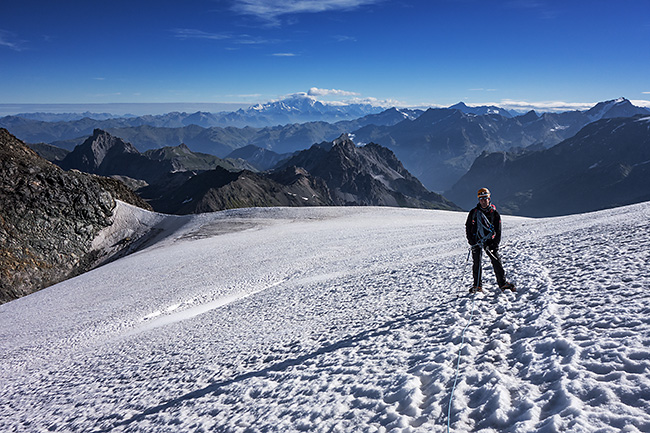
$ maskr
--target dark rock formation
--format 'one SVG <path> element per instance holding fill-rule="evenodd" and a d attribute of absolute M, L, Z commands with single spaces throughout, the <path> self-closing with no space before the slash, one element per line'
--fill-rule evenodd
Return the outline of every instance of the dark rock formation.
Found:
<path fill-rule="evenodd" d="M 91 137 L 78 146 L 57 164 L 66 170 L 75 169 L 85 172 L 104 176 L 121 175 L 144 180 L 150 183 L 155 182 L 166 173 L 174 170 L 172 163 L 166 160 L 158 161 L 149 159 L 129 143 L 104 131 L 96 129 Z"/>
<path fill-rule="evenodd" d="M 116 198 L 143 205 L 142 201 L 116 180 L 103 179 L 76 171 L 67 172 L 42 158 L 4 129 L 0 130 L 0 303 L 7 302 L 86 271 L 95 264 L 98 253 L 91 251 L 91 243 L 100 230 L 110 225 Z"/>
<path fill-rule="evenodd" d="M 409 173 L 391 150 L 373 143 L 360 147 L 356 146 L 347 134 L 343 134 L 336 140 L 315 145 L 309 149 L 298 153 L 284 163 L 283 167 L 293 166 L 302 167 L 313 177 L 323 179 L 331 192 L 332 199 L 335 205 L 392 206 L 443 209 L 459 209 L 456 205 L 438 194 L 428 191 L 419 180 Z"/>
<path fill-rule="evenodd" d="M 154 186 L 140 190 L 141 195 L 149 200 L 153 207 L 159 212 L 179 214 L 202 213 L 234 208 L 282 206 L 313 206 L 333 204 L 327 187 L 322 180 L 313 179 L 303 170 L 291 167 L 271 175 L 266 175 L 248 171 L 232 172 L 218 166 L 215 170 L 207 171 L 190 178 L 182 184 L 176 184 L 174 188 Z M 178 172 L 173 178 L 178 178 Z M 170 184 L 174 179 L 170 179 Z"/>

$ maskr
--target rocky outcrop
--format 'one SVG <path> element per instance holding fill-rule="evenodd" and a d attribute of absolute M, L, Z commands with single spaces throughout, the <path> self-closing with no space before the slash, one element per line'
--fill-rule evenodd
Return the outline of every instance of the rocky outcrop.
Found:
<path fill-rule="evenodd" d="M 92 135 L 57 164 L 67 170 L 76 169 L 86 173 L 98 174 L 103 176 L 120 175 L 142 180 L 153 183 L 169 172 L 175 170 L 169 161 L 154 161 L 142 154 L 131 144 L 102 130 L 95 129 Z"/>
<path fill-rule="evenodd" d="M 303 168 L 312 176 L 323 180 L 331 192 L 332 202 L 336 205 L 389 206 L 456 210 L 459 209 L 455 204 L 438 194 L 428 191 L 419 180 L 408 172 L 390 149 L 373 143 L 358 147 L 347 134 L 342 134 L 338 139 L 313 146 L 309 149 L 298 153 L 287 161 L 283 167 L 295 166 Z"/>
<path fill-rule="evenodd" d="M 216 169 L 199 174 L 176 186 L 161 189 L 156 186 L 145 188 L 139 191 L 152 205 L 159 212 L 179 214 L 202 213 L 234 208 L 284 206 L 314 206 L 333 205 L 327 186 L 321 179 L 314 179 L 305 170 L 295 167 L 290 167 L 272 174 L 261 174 L 248 171 L 232 172 L 218 166 Z"/>
<path fill-rule="evenodd" d="M 76 171 L 67 172 L 42 158 L 5 129 L 0 130 L 0 304 L 28 294 L 88 270 L 96 263 L 98 252 L 91 251 L 91 243 L 101 229 L 110 225 L 116 198 L 145 206 L 143 202 L 116 180 L 103 179 Z"/>
<path fill-rule="evenodd" d="M 63 159 L 54 163 L 67 170 L 75 169 L 83 172 L 120 179 L 136 190 L 147 185 L 156 185 L 160 188 L 166 188 L 170 178 L 174 173 L 187 172 L 191 175 L 219 166 L 232 171 L 247 169 L 256 170 L 244 160 L 222 159 L 212 155 L 192 152 L 184 143 L 178 146 L 161 148 L 141 153 L 130 143 L 105 131 L 96 129 L 91 137 L 87 138 Z"/>

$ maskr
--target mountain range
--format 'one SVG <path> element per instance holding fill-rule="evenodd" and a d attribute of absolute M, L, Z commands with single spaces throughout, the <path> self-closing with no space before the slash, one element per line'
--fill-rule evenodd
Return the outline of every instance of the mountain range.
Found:
<path fill-rule="evenodd" d="M 102 130 L 95 130 L 93 135 L 57 163 L 64 169 L 73 169 L 104 176 L 117 176 L 138 191 L 157 211 L 176 214 L 199 213 L 238 207 L 344 205 L 377 205 L 453 209 L 459 208 L 436 193 L 430 192 L 405 169 L 390 150 L 374 144 L 357 147 L 346 134 L 331 142 L 324 142 L 289 157 L 272 170 L 260 173 L 243 159 L 223 159 L 203 154 L 196 154 L 184 145 L 149 151 L 142 154 L 129 143 Z"/>
<path fill-rule="evenodd" d="M 585 126 L 594 121 L 623 115 L 650 114 L 650 110 L 632 105 L 627 99 L 622 99 L 600 103 L 586 112 L 546 113 L 539 115 L 534 112 L 512 117 L 495 114 L 478 115 L 458 109 L 430 109 L 414 120 L 406 120 L 391 126 L 370 125 L 353 132 L 359 142 L 376 142 L 392 149 L 405 166 L 431 190 L 442 191 L 450 189 L 469 169 L 476 158 L 484 152 L 497 152 L 523 148 L 549 148 L 574 135 Z"/>
<path fill-rule="evenodd" d="M 0 126 L 15 132 L 17 137 L 29 143 L 43 142 L 50 143 L 57 140 L 73 139 L 88 134 L 95 128 L 103 129 L 136 127 L 146 125 L 158 128 L 180 128 L 193 125 L 205 128 L 215 127 L 260 128 L 297 123 L 318 122 L 335 123 L 341 121 L 352 121 L 367 116 L 384 112 L 386 107 L 367 104 L 333 104 L 320 102 L 308 95 L 296 94 L 281 100 L 256 105 L 232 112 L 213 113 L 200 111 L 195 113 L 175 112 L 159 115 L 129 116 L 114 116 L 104 113 L 91 113 L 75 114 L 29 113 L 0 117 Z M 399 109 L 406 113 L 413 113 L 419 110 Z"/>
<path fill-rule="evenodd" d="M 247 109 L 242 109 L 221 116 L 213 126 L 225 124 L 238 127 L 251 126 L 256 127 L 295 123 L 302 123 L 314 121 L 324 121 L 330 123 L 346 120 L 353 120 L 367 115 L 376 114 L 384 111 L 385 107 L 369 104 L 354 103 L 350 104 L 334 104 L 321 102 L 306 94 L 296 94 L 282 100 L 253 105 Z"/>
<path fill-rule="evenodd" d="M 71 150 L 86 139 L 82 134 L 91 134 L 94 127 L 100 128 L 131 143 L 141 152 L 162 147 L 174 147 L 184 142 L 191 150 L 224 158 L 239 149 L 251 145 L 280 154 L 288 154 L 305 149 L 315 143 L 333 140 L 343 133 L 350 133 L 357 144 L 373 142 L 393 150 L 404 166 L 430 190 L 440 192 L 450 189 L 469 169 L 476 158 L 485 151 L 492 152 L 511 151 L 520 148 L 548 148 L 574 135 L 583 127 L 599 119 L 650 113 L 648 109 L 635 106 L 625 98 L 598 103 L 589 110 L 560 113 L 537 113 L 533 111 L 519 116 L 497 107 L 470 107 L 461 103 L 448 108 L 433 108 L 426 111 L 393 108 L 358 118 L 331 123 L 318 121 L 261 127 L 204 127 L 193 124 L 180 127 L 159 126 L 191 122 L 200 123 L 197 119 L 204 117 L 201 112 L 191 116 L 173 112 L 163 116 L 146 116 L 128 119 L 123 118 L 98 121 L 87 118 L 70 122 L 44 122 L 12 116 L 0 118 L 0 126 L 5 126 L 23 140 L 32 143 L 41 141 Z M 281 111 L 300 111 L 298 106 L 295 110 L 290 110 L 287 100 L 280 103 L 269 104 L 241 111 L 267 115 L 275 110 Z"/>
<path fill-rule="evenodd" d="M 540 217 L 587 212 L 650 200 L 650 191 L 647 186 L 647 181 L 650 177 L 650 115 L 638 115 L 633 117 L 603 118 L 584 127 L 576 135 L 549 149 L 519 153 L 483 153 L 473 164 L 471 169 L 444 195 L 467 209 L 476 204 L 475 191 L 482 185 L 490 185 L 494 198 L 505 213 Z"/>
<path fill-rule="evenodd" d="M 469 107 L 461 103 L 448 108 L 433 108 L 426 111 L 392 109 L 353 120 L 341 121 L 333 124 L 321 121 L 262 128 L 204 127 L 192 125 L 181 128 L 160 128 L 147 125 L 103 131 L 129 145 L 117 159 L 111 158 L 112 168 L 106 162 L 92 168 L 85 167 L 81 161 L 70 162 L 81 157 L 76 149 L 65 157 L 53 151 L 57 148 L 41 144 L 33 146 L 61 162 L 61 167 L 88 170 L 97 174 L 119 176 L 137 190 L 148 184 L 149 200 L 161 198 L 160 191 L 169 191 L 164 185 L 172 185 L 176 188 L 201 171 L 215 169 L 217 159 L 226 170 L 258 172 L 273 169 L 282 161 L 316 143 L 331 142 L 344 131 L 354 131 L 347 136 L 358 145 L 376 143 L 391 150 L 407 171 L 416 178 L 430 191 L 447 192 L 453 201 L 467 207 L 474 194 L 460 193 L 465 186 L 454 186 L 475 179 L 466 187 L 472 189 L 491 184 L 492 178 L 485 173 L 463 178 L 476 161 L 478 167 L 484 166 L 486 161 L 498 160 L 504 156 L 487 157 L 490 153 L 507 154 L 507 160 L 548 149 L 575 136 L 585 127 L 595 122 L 615 118 L 650 114 L 648 109 L 636 107 L 626 98 L 598 103 L 589 110 L 560 113 L 537 113 L 532 111 L 520 116 L 495 107 Z M 168 157 L 154 156 L 171 150 L 184 156 L 183 164 L 175 168 Z M 513 203 L 503 209 L 510 212 L 526 214 L 528 207 Z M 64 129 L 73 124 L 41 122 L 39 128 Z M 188 165 L 187 156 L 194 155 L 196 165 Z M 36 121 L 16 118 L 25 126 Z M 89 138 L 75 139 L 75 147 Z M 619 202 L 603 203 L 606 208 Z M 560 209 L 549 207 L 554 212 L 565 212 Z M 531 195 L 520 191 L 520 197 Z M 258 107 L 258 111 L 264 112 L 266 107 Z M 311 177 L 311 169 L 303 167 Z"/>

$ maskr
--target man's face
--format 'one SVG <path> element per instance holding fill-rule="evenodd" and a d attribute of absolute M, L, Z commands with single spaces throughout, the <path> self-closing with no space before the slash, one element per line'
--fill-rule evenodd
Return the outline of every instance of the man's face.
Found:
<path fill-rule="evenodd" d="M 483 197 L 479 198 L 480 207 L 484 208 L 488 207 L 488 206 L 490 202 L 490 198 L 488 197 Z"/>

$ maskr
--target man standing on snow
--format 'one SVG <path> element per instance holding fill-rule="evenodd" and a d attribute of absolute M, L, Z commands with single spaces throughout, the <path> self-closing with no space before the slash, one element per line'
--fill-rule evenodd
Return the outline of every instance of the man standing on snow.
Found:
<path fill-rule="evenodd" d="M 503 291 L 508 289 L 514 292 L 516 290 L 514 285 L 506 281 L 505 274 L 500 256 L 498 250 L 501 237 L 501 218 L 499 213 L 491 202 L 491 192 L 486 188 L 481 188 L 478 192 L 479 204 L 469 212 L 466 224 L 466 233 L 467 239 L 471 247 L 473 263 L 473 275 L 474 283 L 469 293 L 474 293 L 478 291 L 482 291 L 481 272 L 482 271 L 481 262 L 482 250 L 484 250 L 490 259 L 497 279 L 498 286 Z"/>

